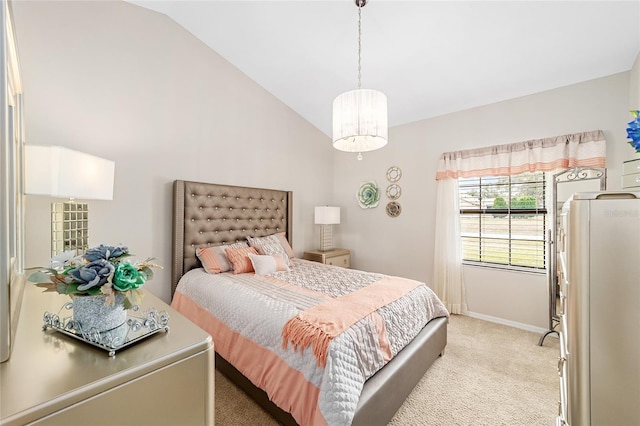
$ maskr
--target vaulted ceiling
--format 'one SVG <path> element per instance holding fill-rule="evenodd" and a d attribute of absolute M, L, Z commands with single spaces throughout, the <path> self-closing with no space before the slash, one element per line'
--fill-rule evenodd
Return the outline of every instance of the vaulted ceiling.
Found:
<path fill-rule="evenodd" d="M 362 10 L 362 87 L 380 90 L 388 96 L 389 125 L 393 126 L 585 81 L 630 70 L 640 49 L 640 1 L 424 1 L 370 0 Z M 174 0 L 156 1 L 130 0 L 130 2 L 165 14 L 204 42 L 243 72 L 326 134 L 331 135 L 332 100 L 342 92 L 357 88 L 357 33 L 358 9 L 352 0 L 328 1 L 254 1 Z"/>

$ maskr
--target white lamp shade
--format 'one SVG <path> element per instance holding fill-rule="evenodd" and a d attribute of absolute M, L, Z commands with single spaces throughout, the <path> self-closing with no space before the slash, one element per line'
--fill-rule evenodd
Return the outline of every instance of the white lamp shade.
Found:
<path fill-rule="evenodd" d="M 26 145 L 25 160 L 25 193 L 35 195 L 46 195 L 54 197 L 94 200 L 113 200 L 115 162 L 59 146 Z"/>
<path fill-rule="evenodd" d="M 326 206 L 315 207 L 315 211 L 314 220 L 315 224 L 325 225 L 334 224 L 340 224 L 340 207 Z"/>
<path fill-rule="evenodd" d="M 367 89 L 358 89 L 346 92 L 336 97 L 333 103 L 333 147 L 339 150 L 349 152 L 366 152 L 381 148 L 387 144 L 388 135 L 387 112 L 387 97 L 379 91 Z"/>

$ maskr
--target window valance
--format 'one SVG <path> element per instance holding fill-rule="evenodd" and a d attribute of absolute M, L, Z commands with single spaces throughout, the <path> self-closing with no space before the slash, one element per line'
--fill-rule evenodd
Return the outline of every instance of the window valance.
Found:
<path fill-rule="evenodd" d="M 440 157 L 436 180 L 441 180 L 449 178 L 515 175 L 525 172 L 548 171 L 577 167 L 587 167 L 600 168 L 605 167 L 606 153 L 606 142 L 604 133 L 600 130 L 586 132 L 532 140 L 516 143 L 466 150 L 443 153 Z"/>

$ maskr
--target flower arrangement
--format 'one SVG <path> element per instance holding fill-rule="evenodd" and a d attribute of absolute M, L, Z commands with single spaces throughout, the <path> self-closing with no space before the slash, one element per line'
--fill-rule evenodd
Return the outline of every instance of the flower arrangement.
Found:
<path fill-rule="evenodd" d="M 152 279 L 153 275 L 152 268 L 163 268 L 158 264 L 154 263 L 154 258 L 149 258 L 142 262 L 132 263 L 128 258 L 132 256 L 126 246 L 101 245 L 88 249 L 82 256 L 75 256 L 73 251 L 67 252 L 53 258 L 51 267 L 31 274 L 28 279 L 48 291 L 53 291 L 73 297 L 81 295 L 106 295 L 106 304 L 115 304 L 116 294 L 121 292 L 124 296 L 124 308 L 129 309 L 134 305 L 139 304 L 142 299 L 143 294 L 139 289 L 148 280 Z"/>
<path fill-rule="evenodd" d="M 640 110 L 634 110 L 630 113 L 635 117 L 632 121 L 628 123 L 629 127 L 626 130 L 628 139 L 632 139 L 628 142 L 634 148 L 636 152 L 640 152 Z"/>

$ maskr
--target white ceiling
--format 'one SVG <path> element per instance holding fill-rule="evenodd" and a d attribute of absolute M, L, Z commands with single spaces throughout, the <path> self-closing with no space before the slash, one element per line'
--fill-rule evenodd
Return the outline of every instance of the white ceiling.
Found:
<path fill-rule="evenodd" d="M 640 1 L 428 1 L 370 0 L 362 10 L 362 87 L 380 90 L 388 96 L 389 125 L 394 126 L 630 70 L 640 49 Z M 352 0 L 328 1 L 303 1 L 131 0 L 129 2 L 165 13 L 326 134 L 331 135 L 331 106 L 334 98 L 343 92 L 357 87 L 357 8 Z"/>

